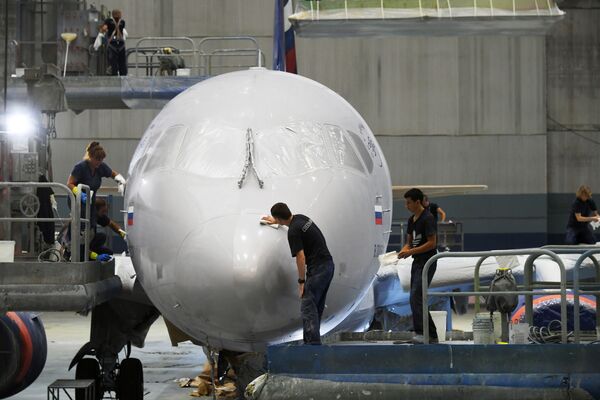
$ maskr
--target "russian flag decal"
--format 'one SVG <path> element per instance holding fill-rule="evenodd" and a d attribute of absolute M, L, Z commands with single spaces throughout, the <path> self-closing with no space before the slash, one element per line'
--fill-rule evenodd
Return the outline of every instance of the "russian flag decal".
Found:
<path fill-rule="evenodd" d="M 134 222 L 134 206 L 130 206 L 128 207 L 127 218 L 127 225 L 129 226 L 133 226 Z"/>
<path fill-rule="evenodd" d="M 383 209 L 381 205 L 376 205 L 374 206 L 375 216 L 375 224 L 378 225 L 382 225 L 383 223 Z"/>

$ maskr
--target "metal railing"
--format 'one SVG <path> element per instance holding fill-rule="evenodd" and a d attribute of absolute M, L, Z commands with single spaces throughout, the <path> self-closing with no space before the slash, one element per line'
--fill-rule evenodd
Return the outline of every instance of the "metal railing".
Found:
<path fill-rule="evenodd" d="M 221 36 L 217 37 L 206 37 L 199 41 L 198 46 L 192 38 L 186 37 L 142 37 L 133 49 L 128 50 L 127 58 L 132 55 L 135 57 L 134 63 L 128 63 L 129 68 L 135 71 L 134 76 L 140 76 L 140 70 L 144 71 L 142 76 L 152 76 L 161 71 L 161 60 L 169 59 L 173 60 L 173 65 L 177 65 L 180 59 L 184 61 L 186 69 L 190 69 L 191 75 L 210 76 L 214 74 L 216 69 L 228 70 L 263 66 L 265 62 L 265 57 L 255 38 L 247 36 Z M 244 59 L 248 58 L 254 61 L 241 64 L 221 63 L 217 64 L 215 60 L 229 59 L 235 57 Z M 232 42 L 237 46 L 241 43 L 248 43 L 249 47 L 227 47 L 223 44 L 216 48 L 211 48 L 210 44 Z M 165 48 L 171 49 L 171 53 L 165 52 Z"/>
<path fill-rule="evenodd" d="M 459 221 L 453 221 L 451 222 L 438 222 L 437 227 L 437 248 L 446 249 L 459 248 L 458 252 L 464 250 L 464 234 L 463 223 Z M 391 226 L 392 230 L 392 236 L 399 237 L 400 241 L 388 242 L 388 248 L 401 248 L 405 245 L 406 233 L 405 231 L 406 223 L 401 221 L 393 221 Z M 399 231 L 399 235 L 396 233 Z"/>
<path fill-rule="evenodd" d="M 247 36 L 236 36 L 232 37 L 208 37 L 201 40 L 198 45 L 202 64 L 203 73 L 209 76 L 213 74 L 213 68 L 219 68 L 236 69 L 254 67 L 262 67 L 265 63 L 264 54 L 260 48 L 255 38 Z M 226 58 L 228 57 L 254 57 L 256 64 L 214 64 L 214 58 Z M 209 43 L 220 42 L 233 41 L 250 43 L 253 47 L 243 48 L 226 48 L 208 49 Z"/>
<path fill-rule="evenodd" d="M 139 76 L 140 67 L 146 70 L 145 76 L 150 76 L 154 75 L 154 69 L 160 70 L 160 61 L 159 57 L 171 58 L 180 57 L 185 61 L 191 62 L 191 65 L 185 67 L 193 71 L 199 71 L 198 54 L 198 50 L 194 41 L 188 37 L 142 37 L 136 44 L 135 48 L 127 55 L 135 54 L 135 64 L 128 66 L 135 70 L 135 76 Z M 176 53 L 167 54 L 162 50 L 166 48 L 177 49 Z M 140 64 L 140 56 L 145 57 L 145 62 Z M 140 46 L 149 42 L 153 44 L 152 46 Z"/>
<path fill-rule="evenodd" d="M 78 185 L 79 190 L 77 195 L 73 194 L 69 187 L 63 184 L 54 182 L 0 182 L 0 188 L 7 187 L 9 190 L 8 201 L 10 201 L 10 189 L 19 187 L 48 188 L 53 188 L 65 193 L 70 200 L 71 206 L 71 213 L 70 218 L 49 218 L 27 217 L 4 217 L 0 218 L 0 222 L 31 222 L 35 223 L 40 222 L 70 222 L 71 230 L 71 261 L 79 261 L 80 257 L 80 247 L 81 223 L 85 225 L 84 234 L 84 261 L 88 261 L 89 257 L 90 227 L 90 212 L 91 192 L 89 186 L 81 184 Z M 85 204 L 84 218 L 81 218 L 81 195 L 82 191 L 89 197 Z"/>
<path fill-rule="evenodd" d="M 448 252 L 436 254 L 427 261 L 422 272 L 423 329 L 424 342 L 429 344 L 429 337 L 428 300 L 429 296 L 483 296 L 490 295 L 489 286 L 487 291 L 480 290 L 487 288 L 480 286 L 478 271 L 483 261 L 489 257 L 494 256 L 528 255 L 524 266 L 525 278 L 524 284 L 520 289 L 513 291 L 494 291 L 493 295 L 526 295 L 525 319 L 532 325 L 533 319 L 533 294 L 560 294 L 561 298 L 560 312 L 561 316 L 561 341 L 566 344 L 568 339 L 567 328 L 566 278 L 566 270 L 561 258 L 555 253 L 547 249 L 538 248 L 534 249 L 502 250 L 475 252 Z M 428 271 L 432 264 L 441 258 L 457 258 L 460 257 L 479 257 L 475 270 L 474 292 L 442 292 L 428 293 Z M 555 289 L 555 283 L 541 282 L 533 283 L 533 261 L 541 256 L 548 256 L 559 266 L 561 275 L 560 290 L 546 290 L 542 291 L 539 289 Z"/>

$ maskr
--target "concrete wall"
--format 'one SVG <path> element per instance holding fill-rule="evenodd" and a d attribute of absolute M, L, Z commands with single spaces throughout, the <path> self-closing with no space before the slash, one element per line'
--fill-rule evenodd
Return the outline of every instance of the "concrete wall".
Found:
<path fill-rule="evenodd" d="M 567 1 L 563 6 L 567 14 L 563 21 L 559 24 L 546 41 L 547 62 L 547 98 L 548 130 L 547 150 L 548 164 L 548 236 L 558 238 L 564 231 L 568 207 L 574 199 L 574 194 L 579 185 L 584 184 L 590 185 L 593 191 L 600 193 L 600 79 L 600 4 L 596 1 Z"/>

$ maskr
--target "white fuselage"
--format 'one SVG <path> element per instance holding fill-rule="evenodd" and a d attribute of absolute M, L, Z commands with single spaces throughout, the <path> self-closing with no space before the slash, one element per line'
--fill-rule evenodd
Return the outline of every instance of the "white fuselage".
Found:
<path fill-rule="evenodd" d="M 165 317 L 189 335 L 212 347 L 243 351 L 262 349 L 268 344 L 299 339 L 302 335 L 295 260 L 291 257 L 285 226 L 277 229 L 259 224 L 259 220 L 275 202 L 286 202 L 293 212 L 308 215 L 323 232 L 335 264 L 335 274 L 328 294 L 321 332 L 330 331 L 350 313 L 368 289 L 379 266 L 377 257 L 385 251 L 391 223 L 391 186 L 387 164 L 373 135 L 360 115 L 340 96 L 318 83 L 296 75 L 259 69 L 220 75 L 195 85 L 172 100 L 153 121 L 141 141 L 130 165 L 126 204 L 132 212 L 132 225 L 128 226 L 128 243 L 138 277 L 151 300 Z M 248 145 L 248 128 L 251 132 L 254 166 L 265 187 L 260 188 L 256 175 L 250 167 L 241 188 L 237 184 L 244 168 Z M 375 206 L 384 209 L 382 224 L 376 224 Z"/>

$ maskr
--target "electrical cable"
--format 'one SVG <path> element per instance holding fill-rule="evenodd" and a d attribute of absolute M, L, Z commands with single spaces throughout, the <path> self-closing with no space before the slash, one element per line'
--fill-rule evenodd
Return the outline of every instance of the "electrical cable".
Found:
<path fill-rule="evenodd" d="M 58 262 L 63 261 L 63 259 L 60 250 L 56 248 L 50 248 L 38 254 L 38 261 L 41 262 Z"/>
<path fill-rule="evenodd" d="M 600 145 L 600 141 L 595 140 L 584 135 L 579 132 L 583 132 L 580 129 L 579 131 L 564 125 L 559 122 L 550 116 L 548 114 L 546 118 L 560 127 L 565 131 L 567 131 L 587 141 Z M 598 130 L 588 130 L 585 132 L 593 132 L 600 133 L 600 131 Z"/>
<path fill-rule="evenodd" d="M 529 332 L 529 340 L 534 343 L 538 344 L 555 343 L 560 343 L 562 340 L 561 329 L 562 325 L 559 320 L 551 320 L 547 326 L 538 327 L 536 326 L 531 326 Z M 573 335 L 573 331 L 567 333 L 567 342 L 572 341 Z M 557 325 L 558 330 L 553 330 L 553 325 Z"/>

